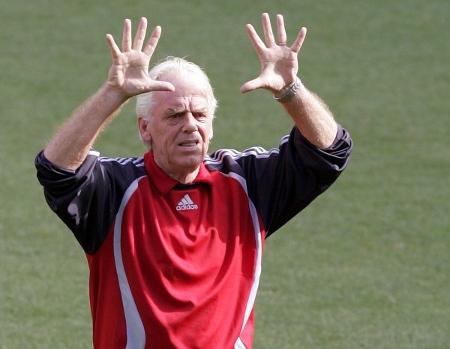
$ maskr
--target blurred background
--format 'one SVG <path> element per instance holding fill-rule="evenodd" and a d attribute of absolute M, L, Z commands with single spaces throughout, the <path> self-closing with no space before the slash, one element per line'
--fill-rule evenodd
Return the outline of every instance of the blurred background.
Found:
<path fill-rule="evenodd" d="M 91 348 L 91 325 L 87 286 L 88 270 L 84 254 L 69 231 L 47 207 L 35 175 L 34 158 L 69 114 L 105 81 L 111 60 L 104 34 L 111 33 L 120 41 L 124 17 L 132 19 L 135 29 L 140 16 L 147 16 L 150 27 L 162 25 L 162 36 L 152 62 L 170 55 L 186 57 L 202 66 L 210 76 L 219 104 L 211 150 L 223 147 L 241 149 L 254 145 L 273 148 L 293 124 L 266 90 L 240 95 L 239 86 L 258 75 L 260 64 L 245 31 L 245 24 L 252 23 L 261 34 L 261 12 L 269 12 L 274 24 L 276 13 L 284 14 L 289 44 L 303 25 L 309 29 L 300 57 L 300 76 L 304 84 L 325 100 L 339 121 L 351 134 L 356 145 L 348 168 L 334 186 L 267 241 L 262 280 L 256 306 L 255 348 L 311 348 L 360 349 L 447 348 L 450 341 L 450 158 L 448 134 L 450 127 L 450 3 L 446 0 L 355 1 L 335 2 L 321 0 L 275 1 L 118 1 L 3 0 L 0 4 L 0 67 L 1 71 L 0 98 L 0 348 Z M 94 147 L 106 156 L 140 156 L 145 150 L 137 135 L 133 100 L 104 132 Z"/>

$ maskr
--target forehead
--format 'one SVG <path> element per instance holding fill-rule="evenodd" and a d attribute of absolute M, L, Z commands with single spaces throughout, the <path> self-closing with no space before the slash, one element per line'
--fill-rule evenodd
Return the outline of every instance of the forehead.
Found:
<path fill-rule="evenodd" d="M 155 104 L 158 109 L 164 109 L 184 110 L 188 108 L 203 109 L 208 107 L 207 89 L 203 83 L 194 79 L 190 79 L 177 77 L 167 77 L 166 81 L 170 82 L 175 86 L 175 91 L 160 91 L 154 93 L 154 100 Z"/>
<path fill-rule="evenodd" d="M 208 109 L 207 99 L 203 96 L 191 95 L 193 96 L 189 96 L 172 99 L 166 99 L 161 105 L 162 108 L 169 111 L 175 111 L 177 112 L 186 110 L 197 111 L 203 111 Z"/>

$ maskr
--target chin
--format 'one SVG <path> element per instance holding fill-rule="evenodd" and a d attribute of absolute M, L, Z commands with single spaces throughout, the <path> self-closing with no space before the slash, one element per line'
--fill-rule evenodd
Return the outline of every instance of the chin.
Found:
<path fill-rule="evenodd" d="M 181 157 L 178 162 L 177 162 L 180 167 L 196 169 L 202 163 L 204 159 L 203 155 L 197 154 L 199 155 L 187 155 L 181 156 Z"/>

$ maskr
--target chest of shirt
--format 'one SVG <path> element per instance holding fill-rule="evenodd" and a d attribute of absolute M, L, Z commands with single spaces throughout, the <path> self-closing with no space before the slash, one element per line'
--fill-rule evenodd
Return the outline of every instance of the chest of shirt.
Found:
<path fill-rule="evenodd" d="M 237 181 L 225 177 L 212 185 L 200 184 L 192 188 L 171 190 L 165 195 L 161 195 L 147 178 L 142 179 L 128 201 L 120 219 L 122 226 L 122 249 L 133 253 L 140 260 L 152 261 L 149 264 L 158 265 L 162 273 L 173 274 L 170 278 L 191 279 L 197 274 L 199 278 L 203 275 L 216 275 L 224 265 L 233 262 L 243 275 L 252 275 L 254 265 L 245 261 L 244 254 L 252 255 L 255 251 L 257 236 L 262 233 L 258 218 L 242 186 Z"/>

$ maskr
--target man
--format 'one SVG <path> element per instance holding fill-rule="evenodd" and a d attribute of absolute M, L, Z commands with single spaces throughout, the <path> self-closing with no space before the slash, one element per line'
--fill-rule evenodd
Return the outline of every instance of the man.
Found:
<path fill-rule="evenodd" d="M 272 32 L 269 16 L 263 13 L 264 43 L 250 24 L 247 31 L 262 64 L 261 75 L 241 86 L 241 93 L 260 88 L 268 89 L 284 108 L 295 124 L 290 134 L 282 139 L 279 148 L 268 151 L 258 147 L 239 152 L 224 149 L 207 156 L 209 143 L 213 135 L 212 123 L 217 102 L 207 77 L 198 66 L 179 58 L 170 58 L 148 71 L 149 62 L 160 38 L 161 28 L 156 26 L 145 46 L 146 18 L 141 19 L 135 38 L 131 39 L 131 22 L 125 19 L 121 51 L 111 35 L 106 35 L 113 60 L 106 83 L 65 122 L 36 159 L 39 180 L 44 187 L 47 202 L 72 231 L 87 254 L 90 271 L 90 298 L 93 322 L 94 348 L 252 348 L 254 305 L 261 269 L 264 240 L 299 212 L 333 183 L 346 166 L 352 145 L 349 135 L 335 120 L 325 104 L 297 79 L 298 67 L 297 56 L 306 35 L 306 29 L 302 28 L 291 47 L 287 47 L 283 16 L 277 15 L 277 38 Z M 100 157 L 91 148 L 100 131 L 118 112 L 121 106 L 133 96 L 138 96 L 137 109 L 140 136 L 149 149 L 143 157 L 113 159 Z"/>

